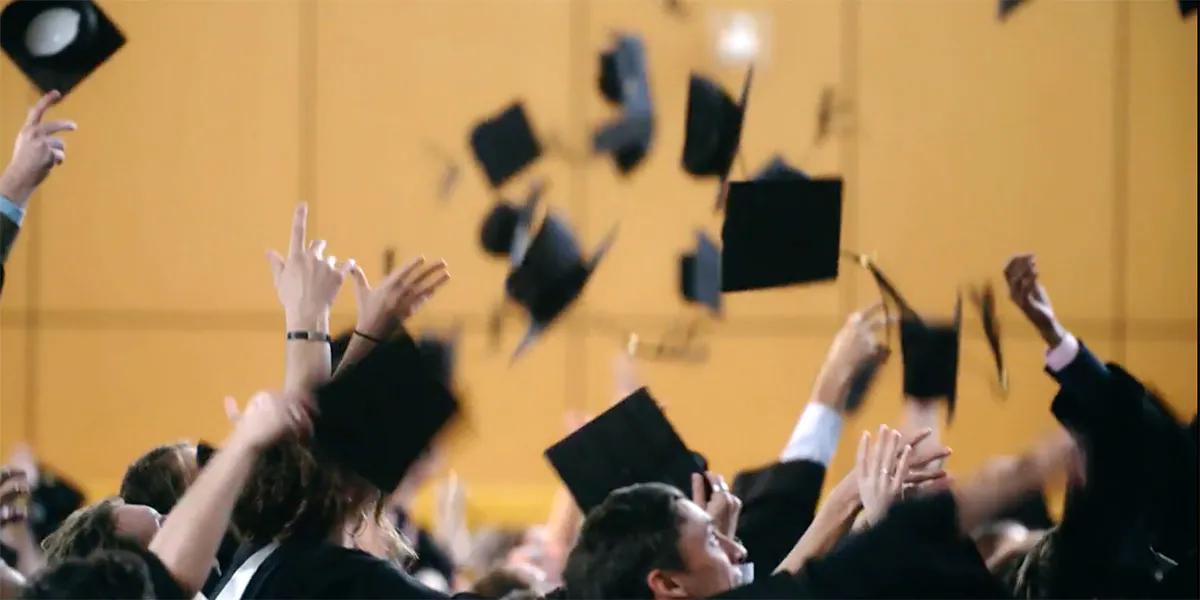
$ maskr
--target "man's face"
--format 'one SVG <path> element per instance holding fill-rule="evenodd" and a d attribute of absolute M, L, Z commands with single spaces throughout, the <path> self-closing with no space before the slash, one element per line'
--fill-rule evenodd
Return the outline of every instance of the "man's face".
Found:
<path fill-rule="evenodd" d="M 657 598 L 706 598 L 726 591 L 741 584 L 741 571 L 735 566 L 745 559 L 745 549 L 715 529 L 711 519 L 702 508 L 689 500 L 681 499 L 676 503 L 681 522 L 678 548 L 683 560 L 684 568 L 682 572 L 655 570 L 649 576 L 649 583 Z"/>

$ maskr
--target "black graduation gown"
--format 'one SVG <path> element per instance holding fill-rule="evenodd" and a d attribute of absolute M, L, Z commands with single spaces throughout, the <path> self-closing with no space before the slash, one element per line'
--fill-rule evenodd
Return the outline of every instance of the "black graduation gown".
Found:
<path fill-rule="evenodd" d="M 949 491 L 904 502 L 893 507 L 886 519 L 867 531 L 850 536 L 826 555 L 809 561 L 798 575 L 780 574 L 758 579 L 754 583 L 730 591 L 717 598 L 793 599 L 886 598 L 1010 598 L 1008 594 L 987 569 L 973 544 L 957 532 L 957 506 Z"/>
<path fill-rule="evenodd" d="M 1046 593 L 1051 597 L 1152 597 L 1161 568 L 1151 548 L 1159 541 L 1179 536 L 1167 533 L 1174 528 L 1186 528 L 1194 546 L 1196 522 L 1194 484 L 1191 499 L 1178 497 L 1185 470 L 1194 482 L 1196 465 L 1195 444 L 1188 446 L 1188 433 L 1159 400 L 1118 365 L 1101 363 L 1081 342 L 1079 353 L 1071 365 L 1052 375 L 1062 386 L 1051 407 L 1056 419 L 1078 439 L 1087 459 L 1086 487 L 1069 489 L 1062 522 L 1054 533 L 1054 546 L 1047 574 Z M 1191 506 L 1190 514 L 1163 508 L 1179 504 Z"/>
<path fill-rule="evenodd" d="M 742 500 L 743 504 L 736 535 L 748 551 L 748 560 L 754 563 L 757 573 L 770 573 L 780 564 L 811 524 L 819 501 L 826 471 L 824 465 L 806 460 L 775 463 L 739 473 L 734 479 L 732 492 Z"/>
<path fill-rule="evenodd" d="M 288 541 L 283 543 L 265 560 L 251 579 L 243 595 L 243 600 L 366 599 L 430 599 L 451 598 L 448 594 L 429 588 L 387 562 L 364 552 L 324 543 L 296 541 Z M 245 545 L 238 552 L 228 570 L 213 593 L 213 598 L 224 587 L 240 565 L 262 547 Z M 474 598 L 470 595 L 456 595 L 462 598 Z"/>

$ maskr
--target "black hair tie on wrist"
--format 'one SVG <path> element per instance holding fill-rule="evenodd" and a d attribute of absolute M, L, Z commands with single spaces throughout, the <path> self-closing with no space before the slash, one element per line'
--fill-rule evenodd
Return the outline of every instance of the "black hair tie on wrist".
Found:
<path fill-rule="evenodd" d="M 364 333 L 356 329 L 352 332 L 356 335 L 364 339 L 376 344 L 380 344 L 384 343 L 384 340 Z"/>

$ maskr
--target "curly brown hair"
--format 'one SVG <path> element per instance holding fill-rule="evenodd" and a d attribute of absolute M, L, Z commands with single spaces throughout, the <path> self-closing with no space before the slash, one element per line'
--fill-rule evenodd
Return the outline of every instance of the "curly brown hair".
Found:
<path fill-rule="evenodd" d="M 250 481 L 236 504 L 233 515 L 234 526 L 245 541 L 254 544 L 263 544 L 278 540 L 328 541 L 336 536 L 350 534 L 370 521 L 378 526 L 389 555 L 398 563 L 411 558 L 412 552 L 403 539 L 387 511 L 384 496 L 380 490 L 362 478 L 317 455 L 303 442 L 289 438 L 276 443 L 260 454 L 254 464 Z"/>
<path fill-rule="evenodd" d="M 193 458 L 186 453 L 191 449 L 191 444 L 183 442 L 156 447 L 135 460 L 126 470 L 120 487 L 119 496 L 128 503 L 150 506 L 161 514 L 168 514 L 194 480 L 197 469 Z"/>
<path fill-rule="evenodd" d="M 119 534 L 117 529 L 116 508 L 124 503 L 120 498 L 113 497 L 102 500 L 74 511 L 60 526 L 42 542 L 44 552 L 47 563 L 52 564 L 71 558 L 84 558 L 99 550 L 138 550 L 142 545 L 135 539 Z"/>

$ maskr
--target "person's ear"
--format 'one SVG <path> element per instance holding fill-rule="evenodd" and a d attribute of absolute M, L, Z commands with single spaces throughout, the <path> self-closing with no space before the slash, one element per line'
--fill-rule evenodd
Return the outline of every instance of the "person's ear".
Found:
<path fill-rule="evenodd" d="M 689 595 L 682 585 L 672 573 L 659 569 L 653 569 L 647 575 L 647 585 L 656 599 L 663 598 L 688 598 Z"/>

